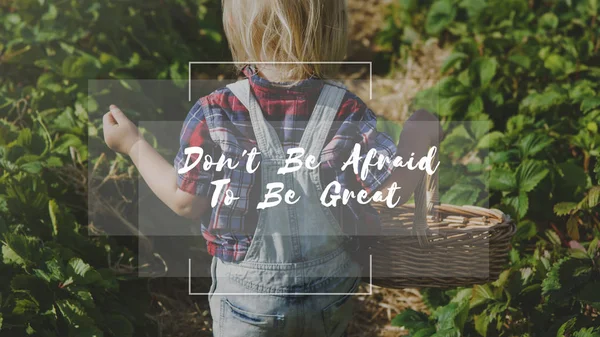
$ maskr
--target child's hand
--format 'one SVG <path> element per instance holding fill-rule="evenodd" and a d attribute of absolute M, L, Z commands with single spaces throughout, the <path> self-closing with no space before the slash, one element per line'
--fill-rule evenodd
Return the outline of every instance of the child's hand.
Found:
<path fill-rule="evenodd" d="M 424 137 L 429 145 L 438 145 L 443 137 L 443 130 L 440 123 L 438 118 L 431 113 L 423 109 L 420 109 L 410 116 L 405 125 L 405 129 L 415 129 L 415 131 L 420 137 Z"/>
<path fill-rule="evenodd" d="M 140 134 L 137 126 L 132 123 L 119 108 L 114 105 L 110 105 L 110 111 L 105 114 L 103 118 L 104 139 L 109 148 L 120 153 L 129 155 L 132 148 L 139 140 L 143 139 Z"/>

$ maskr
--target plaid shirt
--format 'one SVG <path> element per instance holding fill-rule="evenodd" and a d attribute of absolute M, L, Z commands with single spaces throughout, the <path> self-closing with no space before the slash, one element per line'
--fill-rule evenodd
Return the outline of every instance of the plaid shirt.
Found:
<path fill-rule="evenodd" d="M 202 218 L 202 232 L 207 242 L 209 253 L 226 261 L 242 261 L 250 245 L 258 220 L 257 203 L 263 199 L 260 169 L 251 174 L 246 171 L 247 156 L 241 155 L 245 149 L 248 153 L 257 146 L 248 111 L 229 89 L 222 88 L 198 100 L 186 118 L 180 137 L 180 150 L 174 162 L 176 170 L 184 166 L 187 157 L 183 152 L 186 147 L 200 147 L 216 161 L 222 155 L 240 163 L 236 169 L 225 169 L 220 172 L 206 171 L 199 165 L 187 173 L 178 175 L 178 186 L 182 191 L 199 196 L 212 197 L 215 187 L 211 182 L 218 179 L 232 179 L 227 187 L 238 199 L 230 205 L 219 203 Z M 343 189 L 357 191 L 363 189 L 369 192 L 377 189 L 393 170 L 391 166 L 382 169 L 372 168 L 366 180 L 361 180 L 350 167 L 342 172 L 341 168 L 356 144 L 360 144 L 363 156 L 373 147 L 380 154 L 391 157 L 396 153 L 396 145 L 388 135 L 376 131 L 376 115 L 354 94 L 347 92 L 329 134 L 321 155 L 320 176 L 324 186 L 337 179 Z M 315 106 L 324 82 L 310 78 L 290 87 L 277 86 L 265 79 L 258 76 L 252 68 L 248 67 L 243 71 L 250 80 L 251 87 L 267 120 L 274 126 L 285 151 L 298 146 L 306 125 Z M 369 205 L 361 205 L 352 198 L 346 206 L 341 203 L 331 209 L 345 232 L 351 234 L 359 232 L 361 226 L 379 226 L 379 219 L 376 211 Z M 210 130 L 206 121 L 210 117 L 218 127 Z M 192 155 L 190 163 L 198 158 Z M 253 163 L 260 160 L 259 154 Z M 218 139 L 218 145 L 213 139 Z"/>

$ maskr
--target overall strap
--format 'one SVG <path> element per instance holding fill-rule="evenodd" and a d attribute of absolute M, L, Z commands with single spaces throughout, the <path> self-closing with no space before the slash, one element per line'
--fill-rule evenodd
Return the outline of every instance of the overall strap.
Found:
<path fill-rule="evenodd" d="M 299 146 L 306 150 L 306 155 L 312 155 L 319 158 L 324 146 L 328 134 L 346 93 L 346 90 L 336 85 L 325 84 L 318 99 L 314 110 L 305 129 L 305 131 L 300 142 Z"/>
<path fill-rule="evenodd" d="M 249 111 L 252 125 L 256 138 L 259 151 L 260 151 L 263 158 L 277 159 L 281 159 L 285 158 L 285 153 L 275 130 L 264 117 L 263 113 L 256 99 L 251 91 L 249 80 L 246 79 L 226 86 L 231 90 L 231 91 Z"/>

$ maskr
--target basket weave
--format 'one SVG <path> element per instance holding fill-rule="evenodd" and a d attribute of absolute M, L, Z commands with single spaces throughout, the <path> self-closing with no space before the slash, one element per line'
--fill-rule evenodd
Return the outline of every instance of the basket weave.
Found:
<path fill-rule="evenodd" d="M 457 206 L 438 203 L 437 188 L 438 180 L 437 173 L 421 180 L 415 192 L 415 204 L 404 205 L 394 208 L 389 208 L 379 202 L 372 205 L 379 211 L 383 232 L 367 245 L 372 258 L 372 284 L 382 287 L 398 289 L 412 287 L 457 287 L 489 282 L 496 279 L 505 267 L 510 246 L 510 240 L 517 229 L 508 216 L 498 210 L 471 206 Z"/>

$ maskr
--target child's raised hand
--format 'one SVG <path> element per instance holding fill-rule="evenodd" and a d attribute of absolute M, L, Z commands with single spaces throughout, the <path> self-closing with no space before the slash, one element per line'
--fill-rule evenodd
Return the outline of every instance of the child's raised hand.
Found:
<path fill-rule="evenodd" d="M 405 128 L 408 132 L 409 129 L 414 129 L 414 133 L 416 134 L 415 139 L 419 139 L 424 138 L 426 143 L 433 146 L 438 146 L 444 135 L 439 119 L 431 113 L 421 108 L 411 115 L 405 124 Z"/>
<path fill-rule="evenodd" d="M 113 150 L 128 155 L 134 145 L 142 138 L 136 125 L 128 119 L 122 111 L 115 105 L 110 105 L 110 111 L 103 116 L 104 139 L 108 147 Z"/>

